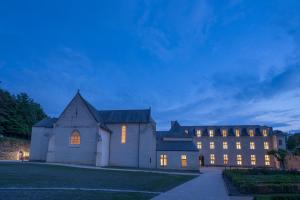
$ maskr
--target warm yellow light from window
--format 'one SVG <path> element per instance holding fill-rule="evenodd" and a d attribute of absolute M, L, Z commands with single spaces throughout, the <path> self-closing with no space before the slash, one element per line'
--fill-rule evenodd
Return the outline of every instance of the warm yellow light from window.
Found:
<path fill-rule="evenodd" d="M 126 125 L 122 125 L 121 130 L 122 128 L 121 133 L 121 143 L 124 144 L 126 143 L 126 130 L 127 132 L 126 128 L 127 129 Z"/>
<path fill-rule="evenodd" d="M 210 149 L 214 149 L 215 147 L 214 142 L 210 142 Z"/>
<path fill-rule="evenodd" d="M 167 155 L 165 154 L 161 154 L 160 157 L 160 166 L 167 166 Z"/>
<path fill-rule="evenodd" d="M 214 137 L 214 130 L 209 130 L 209 137 Z"/>
<path fill-rule="evenodd" d="M 228 155 L 226 154 L 223 155 L 224 164 L 227 165 L 228 163 Z"/>
<path fill-rule="evenodd" d="M 266 166 L 270 166 L 270 156 L 269 155 L 265 155 L 265 164 Z"/>
<path fill-rule="evenodd" d="M 256 156 L 255 155 L 251 155 L 251 165 L 256 165 Z"/>
<path fill-rule="evenodd" d="M 254 142 L 250 142 L 250 149 L 254 150 L 255 148 L 255 143 Z"/>
<path fill-rule="evenodd" d="M 215 164 L 215 155 L 214 154 L 210 154 L 210 164 Z"/>
<path fill-rule="evenodd" d="M 269 143 L 268 142 L 264 142 L 264 149 L 267 150 L 269 149 Z"/>
<path fill-rule="evenodd" d="M 236 149 L 241 149 L 241 143 L 240 142 L 236 142 Z"/>
<path fill-rule="evenodd" d="M 200 131 L 199 128 L 196 132 L 197 137 L 201 137 L 202 135 L 201 129 Z"/>
<path fill-rule="evenodd" d="M 181 155 L 181 165 L 182 167 L 186 167 L 187 165 L 187 156 L 185 155 Z"/>
<path fill-rule="evenodd" d="M 240 155 L 237 155 L 237 165 L 242 165 L 242 155 L 238 154 Z"/>
<path fill-rule="evenodd" d="M 223 129 L 222 131 L 222 135 L 223 137 L 227 137 L 227 130 Z"/>
<path fill-rule="evenodd" d="M 70 144 L 75 145 L 79 145 L 80 143 L 80 133 L 78 131 L 74 131 L 71 135 L 70 140 Z"/>
<path fill-rule="evenodd" d="M 197 142 L 197 149 L 202 149 L 202 142 Z"/>
<path fill-rule="evenodd" d="M 266 137 L 268 136 L 267 130 L 265 129 L 263 129 L 263 136 Z"/>
<path fill-rule="evenodd" d="M 236 137 L 240 137 L 240 129 L 236 129 L 235 132 Z"/>
<path fill-rule="evenodd" d="M 254 137 L 254 130 L 252 129 L 249 130 L 249 135 L 250 137 Z"/>
<path fill-rule="evenodd" d="M 223 144 L 223 149 L 228 149 L 228 143 L 224 141 Z"/>

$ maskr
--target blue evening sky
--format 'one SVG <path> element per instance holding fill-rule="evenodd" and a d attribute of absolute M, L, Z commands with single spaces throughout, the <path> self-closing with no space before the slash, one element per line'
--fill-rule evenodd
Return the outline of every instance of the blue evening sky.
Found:
<path fill-rule="evenodd" d="M 187 1 L 178 0 L 162 1 L 149 0 L 145 1 L 54 1 L 18 1 L 10 0 L 0 2 L 0 75 L 1 87 L 14 93 L 26 92 L 42 105 L 48 115 L 57 117 L 79 88 L 83 96 L 98 109 L 116 109 L 151 108 L 159 129 L 168 129 L 170 120 L 178 120 L 185 125 L 236 124 L 266 124 L 282 130 L 291 130 L 300 129 L 300 0 L 255 0 L 207 1 L 203 0 Z"/>

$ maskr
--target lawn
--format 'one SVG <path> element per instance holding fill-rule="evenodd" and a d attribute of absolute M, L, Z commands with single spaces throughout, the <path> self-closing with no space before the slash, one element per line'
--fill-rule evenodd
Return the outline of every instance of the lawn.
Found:
<path fill-rule="evenodd" d="M 45 165 L 25 163 L 0 163 L 0 187 L 37 187 L 39 188 L 48 187 L 88 188 L 104 188 L 115 189 L 138 190 L 158 192 L 166 191 L 176 186 L 194 178 L 195 176 L 174 175 L 153 173 L 137 172 L 130 172 L 103 170 L 87 169 L 74 168 L 61 166 Z M 36 190 L 34 191 L 14 191 L 0 190 L 0 199 L 66 199 L 70 197 L 77 199 L 149 199 L 154 196 L 153 194 L 137 193 L 116 193 L 96 191 L 45 191 Z"/>
<path fill-rule="evenodd" d="M 247 194 L 266 194 L 279 193 L 283 194 L 294 193 L 300 193 L 300 172 L 292 171 L 284 171 L 264 169 L 232 169 L 230 170 L 224 170 L 224 176 L 229 179 L 232 184 L 242 193 Z"/>

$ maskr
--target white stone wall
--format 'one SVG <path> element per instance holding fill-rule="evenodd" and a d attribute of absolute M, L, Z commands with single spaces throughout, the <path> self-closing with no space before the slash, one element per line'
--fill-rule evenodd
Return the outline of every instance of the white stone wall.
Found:
<path fill-rule="evenodd" d="M 46 161 L 48 149 L 49 135 L 51 135 L 52 131 L 52 128 L 37 127 L 33 127 L 32 130 L 31 138 L 30 153 L 30 161 Z"/>
<path fill-rule="evenodd" d="M 199 154 L 198 152 L 190 151 L 157 151 L 157 168 L 160 169 L 167 169 L 186 170 L 198 170 L 200 166 L 199 161 Z M 166 154 L 167 156 L 167 162 L 168 162 L 167 166 L 161 166 L 160 163 L 160 155 L 163 155 L 161 154 Z M 181 162 L 181 155 L 186 155 L 187 157 L 187 165 L 186 167 L 182 167 Z"/>

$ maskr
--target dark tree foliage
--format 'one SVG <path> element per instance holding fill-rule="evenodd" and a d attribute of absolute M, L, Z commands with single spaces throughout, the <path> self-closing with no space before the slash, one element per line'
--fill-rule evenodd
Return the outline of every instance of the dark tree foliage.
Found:
<path fill-rule="evenodd" d="M 300 133 L 296 133 L 288 137 L 287 144 L 287 148 L 290 150 L 294 150 L 295 148 L 300 146 Z"/>
<path fill-rule="evenodd" d="M 0 88 L 0 133 L 7 136 L 27 138 L 28 139 L 30 138 L 31 130 L 32 125 L 39 121 L 47 116 L 39 104 L 34 102 L 26 93 L 21 93 L 17 95 L 12 95 L 7 91 Z"/>

